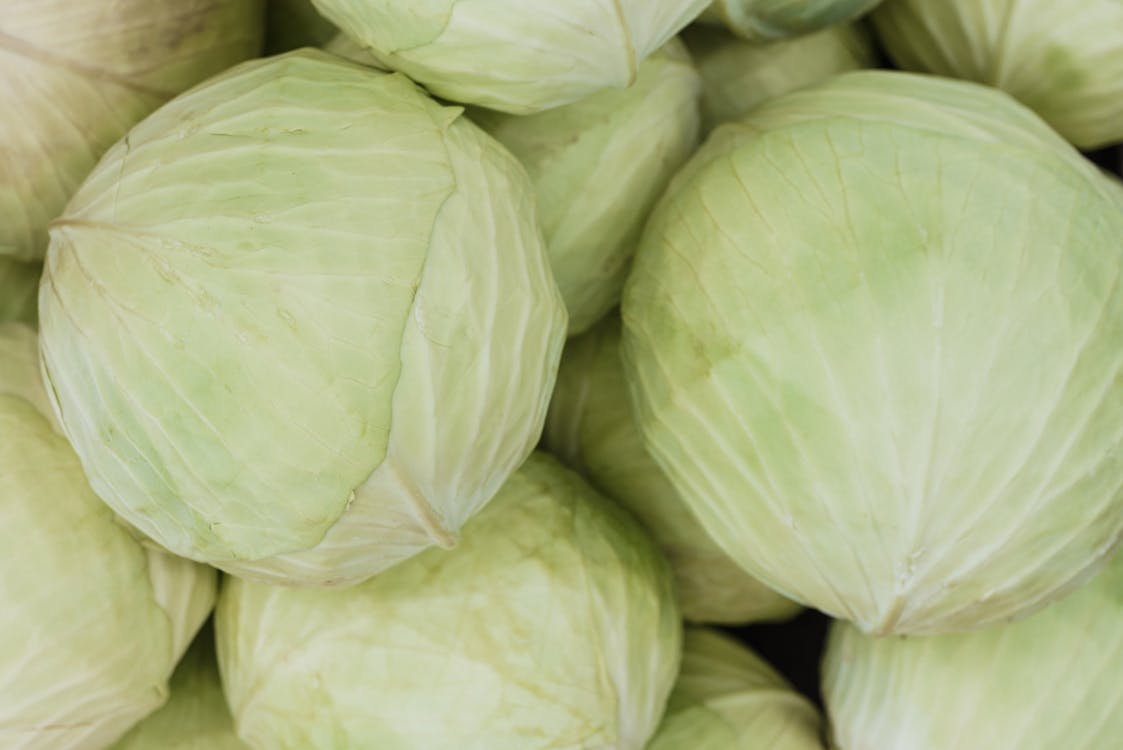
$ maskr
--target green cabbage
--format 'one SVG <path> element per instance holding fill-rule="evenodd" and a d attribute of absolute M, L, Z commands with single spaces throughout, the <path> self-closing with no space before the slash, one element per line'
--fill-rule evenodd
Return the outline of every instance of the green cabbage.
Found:
<path fill-rule="evenodd" d="M 735 640 L 711 630 L 696 627 L 685 632 L 681 673 L 670 698 L 666 715 L 648 750 L 821 750 L 821 718 L 817 709 L 794 689 L 768 664 Z"/>
<path fill-rule="evenodd" d="M 835 625 L 824 660 L 824 692 L 833 728 L 834 744 L 840 750 L 948 750 L 992 750 L 997 747 L 1024 750 L 1100 750 L 1117 747 L 1123 734 L 1123 694 L 1119 677 L 1123 670 L 1123 556 L 1118 556 L 1087 586 L 1025 621 L 973 633 L 921 638 L 870 638 L 843 624 Z"/>
<path fill-rule="evenodd" d="M 755 43 L 737 37 L 724 30 L 700 25 L 688 28 L 683 35 L 703 82 L 702 107 L 703 129 L 708 132 L 721 123 L 739 119 L 768 99 L 820 82 L 840 73 L 874 66 L 875 57 L 870 38 L 861 26 L 853 24 L 841 24 L 804 36 L 767 43 Z"/>
<path fill-rule="evenodd" d="M 27 262 L 42 259 L 48 243 L 47 224 L 61 213 L 67 201 L 101 155 L 140 119 L 179 92 L 241 60 L 255 56 L 261 48 L 263 0 L 5 0 L 0 21 L 0 159 L 0 255 Z"/>
<path fill-rule="evenodd" d="M 628 392 L 619 355 L 620 320 L 615 314 L 584 335 L 568 341 L 544 432 L 544 446 L 612 497 L 623 503 L 646 524 L 670 561 L 675 574 L 677 596 L 686 619 L 699 622 L 739 623 L 785 619 L 795 614 L 799 607 L 754 579 L 722 551 L 703 528 L 643 446 L 630 409 Z"/>
<path fill-rule="evenodd" d="M 883 0 L 712 0 L 712 4 L 703 13 L 700 20 L 709 24 L 720 24 L 742 37 L 757 40 L 771 40 L 802 35 L 855 19 L 877 6 Z"/>
<path fill-rule="evenodd" d="M 970 83 L 894 72 L 857 72 L 766 103 L 739 123 L 721 126 L 675 180 L 648 223 L 623 300 L 623 353 L 645 443 L 707 530 L 746 570 L 786 595 L 873 632 L 927 634 L 969 629 L 1027 615 L 1088 580 L 1122 536 L 1123 344 L 1123 212 L 1109 182 L 1032 113 L 1000 92 Z"/>
<path fill-rule="evenodd" d="M 114 746 L 112 750 L 249 750 L 249 746 L 237 738 L 233 721 L 223 693 L 216 661 L 213 632 L 208 626 L 200 632 L 177 667 L 170 681 L 170 698 L 166 704 L 135 727 Z"/>
<path fill-rule="evenodd" d="M 889 0 L 871 16 L 889 53 L 901 67 L 973 80 L 1003 89 L 1034 110 L 1062 135 L 1081 148 L 1091 148 L 1123 140 L 1123 0 L 964 0 Z"/>
<path fill-rule="evenodd" d="M 472 118 L 509 149 L 527 168 L 537 190 L 539 211 L 554 274 L 568 309 L 570 335 L 586 330 L 617 304 L 634 249 L 647 214 L 675 172 L 695 150 L 698 138 L 700 81 L 683 44 L 675 38 L 641 64 L 635 84 L 624 90 L 606 90 L 576 103 L 534 115 L 520 116 L 477 110 Z"/>
<path fill-rule="evenodd" d="M 386 72 L 390 71 L 372 56 L 368 51 L 352 38 L 342 33 L 337 33 L 326 42 L 321 45 L 321 49 L 354 62 Z"/>
<path fill-rule="evenodd" d="M 0 256 L 0 323 L 11 321 L 20 321 L 34 324 L 37 319 L 37 293 L 39 280 L 41 273 L 41 265 L 36 263 L 23 263 Z"/>
<path fill-rule="evenodd" d="M 641 750 L 656 727 L 675 678 L 680 655 L 680 624 L 665 563 L 633 519 L 547 456 L 535 454 L 511 477 L 494 501 L 470 522 L 457 549 L 428 551 L 350 590 L 281 588 L 230 578 L 223 585 L 216 617 L 219 660 L 230 705 L 241 737 L 253 747 L 275 750 L 553 750 L 595 748 Z"/>
<path fill-rule="evenodd" d="M 536 224 L 533 190 L 521 165 L 455 108 L 440 107 L 400 74 L 387 75 L 308 49 L 236 67 L 161 108 L 105 156 L 53 228 L 40 309 L 44 365 L 64 426 L 100 496 L 138 528 L 172 551 L 246 576 L 302 584 L 331 585 L 359 581 L 433 544 L 451 546 L 461 525 L 490 499 L 539 438 L 564 339 L 565 313 Z"/>
<path fill-rule="evenodd" d="M 423 0 L 415 3 L 396 0 L 312 0 L 322 14 L 366 48 L 383 66 L 401 71 L 438 96 L 516 114 L 528 114 L 574 102 L 604 88 L 629 86 L 636 80 L 641 62 L 699 14 L 709 0 L 567 0 L 563 4 L 550 0 Z"/>
<path fill-rule="evenodd" d="M 213 606 L 215 592 L 214 571 L 171 556 L 143 542 L 92 493 L 73 450 L 56 430 L 40 377 L 36 337 L 29 327 L 12 323 L 0 325 L 0 550 L 0 701 L 0 748 L 104 748 L 167 699 L 167 682 L 178 659 Z"/>

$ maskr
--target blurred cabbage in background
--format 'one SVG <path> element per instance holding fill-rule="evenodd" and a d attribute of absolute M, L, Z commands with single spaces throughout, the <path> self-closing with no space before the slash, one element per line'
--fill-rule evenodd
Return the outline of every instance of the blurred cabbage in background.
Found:
<path fill-rule="evenodd" d="M 683 36 L 703 81 L 702 109 L 703 129 L 707 133 L 721 123 L 739 119 L 767 100 L 820 82 L 840 73 L 874 66 L 876 58 L 869 36 L 864 27 L 853 24 L 840 24 L 803 36 L 772 42 L 754 42 L 741 39 L 722 29 L 699 25 L 686 29 Z"/>
<path fill-rule="evenodd" d="M 37 306 L 38 288 L 42 267 L 40 263 L 25 263 L 0 256 L 0 323 L 11 321 L 20 321 L 34 325 L 38 319 Z"/>
<path fill-rule="evenodd" d="M 866 13 L 879 4 L 882 0 L 714 0 L 699 19 L 704 23 L 723 26 L 741 37 L 758 41 L 773 40 L 803 35 L 856 19 Z"/>
<path fill-rule="evenodd" d="M 1034 110 L 1068 140 L 1084 150 L 1123 140 L 1123 3 L 1119 0 L 956 0 L 887 0 L 872 16 L 885 47 L 895 62 L 903 68 L 978 81 L 1006 91 Z"/>
<path fill-rule="evenodd" d="M 69 198 L 105 151 L 143 117 L 180 92 L 238 62 L 258 55 L 262 46 L 264 0 L 116 0 L 109 2 L 82 0 L 5 0 L 0 16 L 0 158 L 0 256 L 25 262 L 41 260 L 48 246 L 47 224 L 61 213 Z"/>

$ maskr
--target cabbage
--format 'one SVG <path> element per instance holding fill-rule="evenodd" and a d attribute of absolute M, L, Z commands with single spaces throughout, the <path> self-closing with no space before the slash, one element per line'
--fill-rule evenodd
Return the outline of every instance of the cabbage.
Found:
<path fill-rule="evenodd" d="M 372 57 L 368 51 L 352 38 L 342 33 L 337 33 L 319 47 L 323 50 L 335 55 L 366 66 L 389 72 L 379 61 Z"/>
<path fill-rule="evenodd" d="M 37 292 L 41 269 L 41 264 L 19 262 L 0 256 L 0 323 L 11 321 L 20 321 L 34 324 L 37 319 Z"/>
<path fill-rule="evenodd" d="M 672 565 L 675 575 L 677 596 L 687 621 L 737 623 L 787 619 L 800 608 L 747 574 L 709 536 L 643 446 L 629 406 L 629 396 L 619 356 L 620 320 L 615 314 L 584 335 L 570 340 L 565 350 L 544 433 L 545 447 L 589 478 L 592 483 L 628 507 L 650 529 Z"/>
<path fill-rule="evenodd" d="M 564 339 L 565 313 L 537 228 L 532 186 L 514 158 L 454 109 L 438 106 L 403 76 L 382 74 L 313 50 L 303 50 L 234 68 L 160 109 L 109 152 L 53 227 L 40 308 L 44 365 L 65 428 L 100 497 L 154 540 L 181 555 L 262 579 L 310 585 L 335 585 L 359 581 L 433 544 L 452 546 L 461 525 L 489 500 L 538 440 Z"/>
<path fill-rule="evenodd" d="M 821 750 L 820 733 L 821 720 L 818 710 L 757 655 L 729 637 L 703 628 L 692 628 L 685 632 L 681 673 L 671 696 L 665 718 L 647 750 Z"/>
<path fill-rule="evenodd" d="M 0 661 L 0 748 L 103 748 L 164 702 L 171 670 L 212 607 L 215 594 L 214 572 L 145 545 L 93 494 L 68 443 L 55 429 L 39 374 L 36 336 L 27 326 L 11 323 L 0 326 L 0 550 Z"/>
<path fill-rule="evenodd" d="M 334 750 L 543 750 L 589 748 L 641 750 L 656 727 L 674 680 L 680 654 L 680 626 L 667 567 L 635 521 L 547 456 L 536 454 L 509 480 L 494 501 L 467 526 L 457 550 L 430 550 L 354 588 L 339 590 L 278 588 L 231 578 L 223 585 L 216 617 L 219 660 L 230 705 L 241 737 L 255 749 Z"/>
<path fill-rule="evenodd" d="M 206 627 L 197 637 L 177 667 L 170 683 L 170 699 L 162 708 L 145 719 L 113 746 L 113 750 L 249 750 L 249 746 L 237 738 L 233 721 L 222 691 L 216 660 L 213 631 Z"/>
<path fill-rule="evenodd" d="M 438 96 L 516 114 L 527 114 L 568 104 L 606 88 L 625 88 L 636 81 L 640 62 L 697 16 L 708 0 L 568 0 L 562 4 L 549 0 L 428 0 L 406 3 L 396 0 L 312 0 L 322 14 L 365 47 L 383 66 L 401 71 Z"/>
<path fill-rule="evenodd" d="M 872 639 L 841 623 L 833 628 L 824 662 L 824 692 L 833 726 L 835 746 L 841 750 L 947 750 L 989 750 L 1008 747 L 1020 750 L 1098 750 L 1117 746 L 1123 734 L 1123 694 L 1120 689 L 1120 674 L 1123 669 L 1123 556 L 1118 556 L 1087 586 L 1027 620 L 978 632 L 918 639 L 894 638 Z"/>
<path fill-rule="evenodd" d="M 768 43 L 756 43 L 741 39 L 723 30 L 700 25 L 687 29 L 684 38 L 703 81 L 702 109 L 703 129 L 708 132 L 721 123 L 739 119 L 768 99 L 820 82 L 840 73 L 874 66 L 875 56 L 870 39 L 862 27 L 852 24 L 843 24 L 800 37 Z"/>
<path fill-rule="evenodd" d="M 874 633 L 927 634 L 970 629 L 1030 614 L 1093 576 L 1123 534 L 1123 378 L 1123 292 L 1117 282 L 1123 263 L 1123 213 L 1109 183 L 1039 119 L 1000 92 L 965 82 L 893 72 L 856 72 L 765 104 L 740 123 L 720 127 L 674 181 L 647 226 L 623 300 L 623 354 L 645 443 L 707 530 L 746 570 L 782 593 Z"/>
<path fill-rule="evenodd" d="M 712 4 L 703 13 L 700 20 L 709 24 L 720 24 L 742 37 L 757 40 L 770 40 L 802 35 L 855 19 L 877 6 L 883 0 L 712 0 Z"/>
<path fill-rule="evenodd" d="M 888 0 L 872 17 L 889 54 L 901 67 L 978 81 L 1004 90 L 1034 110 L 1056 130 L 1080 148 L 1091 148 L 1123 140 L 1123 0 L 1086 0 L 1076 3 L 1064 0 Z"/>
<path fill-rule="evenodd" d="M 568 308 L 570 335 L 586 330 L 618 304 L 626 273 L 645 219 L 672 176 L 696 148 L 698 136 L 700 82 L 684 46 L 676 38 L 641 64 L 635 84 L 624 90 L 606 90 L 574 104 L 527 117 L 477 110 L 471 117 L 525 164 L 537 190 L 540 215 L 554 274 Z"/>
<path fill-rule="evenodd" d="M 0 20 L 0 89 L 0 131 L 0 255 L 23 261 L 41 260 L 48 243 L 47 224 L 61 213 L 69 197 L 106 149 L 126 133 L 132 125 L 169 98 L 209 76 L 257 54 L 261 45 L 263 0 L 115 0 L 111 2 L 84 0 L 5 0 Z"/>

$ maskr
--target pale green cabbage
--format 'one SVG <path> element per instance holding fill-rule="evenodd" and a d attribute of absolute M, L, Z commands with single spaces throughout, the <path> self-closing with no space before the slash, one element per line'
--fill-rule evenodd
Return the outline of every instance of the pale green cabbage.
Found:
<path fill-rule="evenodd" d="M 1118 556 L 1087 586 L 1025 621 L 973 633 L 921 638 L 868 638 L 845 624 L 835 625 L 824 660 L 824 693 L 832 725 L 834 746 L 842 750 L 993 750 L 998 747 L 1025 750 L 1100 750 L 1117 747 L 1123 735 L 1123 556 Z"/>
<path fill-rule="evenodd" d="M 747 41 L 721 29 L 700 25 L 689 28 L 683 35 L 703 82 L 701 106 L 704 132 L 708 132 L 721 123 L 739 119 L 768 99 L 823 81 L 840 73 L 874 66 L 875 56 L 869 36 L 862 27 L 854 24 L 840 24 L 809 35 L 767 43 Z"/>
<path fill-rule="evenodd" d="M 671 563 L 676 579 L 676 594 L 686 620 L 701 622 L 736 623 L 785 619 L 795 614 L 800 607 L 750 576 L 720 548 L 694 517 L 690 509 L 645 449 L 629 405 L 629 396 L 620 358 L 620 321 L 614 314 L 587 333 L 568 342 L 563 358 L 544 433 L 544 446 L 582 474 L 611 497 L 623 503 L 648 527 Z"/>
<path fill-rule="evenodd" d="M 667 566 L 635 521 L 550 457 L 536 453 L 506 484 L 494 501 L 469 523 L 456 550 L 430 550 L 349 590 L 285 589 L 229 578 L 223 587 L 216 616 L 219 661 L 230 706 L 241 737 L 254 748 L 279 750 L 566 750 L 644 748 L 662 714 L 679 665 L 681 629 Z"/>
<path fill-rule="evenodd" d="M 42 268 L 41 264 L 19 262 L 0 256 L 0 323 L 11 321 L 20 321 L 33 324 L 37 321 L 37 291 Z"/>
<path fill-rule="evenodd" d="M 635 83 L 641 62 L 699 14 L 709 0 L 567 0 L 563 4 L 552 0 L 427 0 L 404 3 L 399 0 L 312 0 L 321 13 L 370 52 L 383 66 L 404 72 L 437 96 L 516 114 L 527 114 L 568 104 L 607 88 L 623 88 Z"/>
<path fill-rule="evenodd" d="M 261 50 L 263 0 L 5 0 L 0 17 L 0 172 L 0 255 L 24 261 L 41 260 L 48 244 L 47 224 L 62 212 L 67 200 L 104 152 L 144 116 L 181 91 L 239 61 L 255 56 Z"/>
<path fill-rule="evenodd" d="M 144 543 L 92 493 L 73 450 L 55 428 L 40 378 L 35 332 L 24 325 L 11 323 L 0 326 L 0 550 L 0 714 L 0 747 L 51 750 L 106 747 L 167 699 L 167 682 L 178 659 L 213 606 L 215 592 L 214 571 L 167 554 Z"/>
<path fill-rule="evenodd" d="M 623 300 L 624 360 L 646 445 L 710 533 L 745 569 L 784 594 L 873 632 L 925 634 L 970 629 L 1027 615 L 1089 579 L 1123 535 L 1121 440 L 1123 436 L 1123 292 L 1117 282 L 1123 262 L 1123 213 L 1108 181 L 1035 116 L 1000 92 L 970 83 L 885 71 L 851 73 L 765 104 L 739 123 L 721 126 L 679 175 L 649 221 Z"/>
<path fill-rule="evenodd" d="M 290 583 L 329 585 L 359 581 L 433 544 L 451 546 L 461 525 L 487 502 L 531 450 L 541 431 L 565 335 L 565 313 L 537 227 L 532 185 L 513 157 L 453 108 L 440 107 L 400 74 L 384 74 L 308 49 L 238 67 L 164 106 L 109 152 L 53 227 L 41 302 L 44 364 L 66 430 L 100 496 L 144 532 L 174 552 L 245 575 Z"/>
<path fill-rule="evenodd" d="M 309 0 L 267 0 L 266 17 L 265 50 L 267 54 L 275 54 L 306 46 L 322 46 L 338 35 L 338 29 L 329 21 L 321 16 Z"/>
<path fill-rule="evenodd" d="M 817 709 L 759 656 L 729 637 L 708 629 L 692 628 L 685 632 L 681 672 L 671 696 L 663 722 L 647 750 L 821 750 L 821 718 Z"/>
<path fill-rule="evenodd" d="M 355 40 L 343 33 L 337 33 L 326 42 L 321 45 L 322 49 L 333 54 L 363 65 L 375 68 L 384 71 L 389 71 L 380 62 L 370 55 L 370 53 Z"/>
<path fill-rule="evenodd" d="M 872 15 L 884 45 L 897 64 L 905 68 L 973 80 L 1005 90 L 1042 116 L 1051 126 L 1080 148 L 1091 148 L 1123 140 L 1123 0 L 939 0 L 889 0 Z"/>
<path fill-rule="evenodd" d="M 223 693 L 216 661 L 213 632 L 208 626 L 200 632 L 177 667 L 170 681 L 170 698 L 164 706 L 141 722 L 113 746 L 113 750 L 250 750 L 248 746 L 237 737 L 233 721 Z"/>
<path fill-rule="evenodd" d="M 720 24 L 742 37 L 757 40 L 772 40 L 806 34 L 855 19 L 877 6 L 883 0 L 713 0 L 699 19 L 708 24 Z"/>
<path fill-rule="evenodd" d="M 512 152 L 526 166 L 537 191 L 540 216 L 553 271 L 567 305 L 570 335 L 586 330 L 617 305 L 634 249 L 647 214 L 674 174 L 696 148 L 698 139 L 700 80 L 681 41 L 674 39 L 641 64 L 635 84 L 624 90 L 609 89 L 573 104 L 534 115 L 518 116 L 477 109 L 471 117 Z"/>

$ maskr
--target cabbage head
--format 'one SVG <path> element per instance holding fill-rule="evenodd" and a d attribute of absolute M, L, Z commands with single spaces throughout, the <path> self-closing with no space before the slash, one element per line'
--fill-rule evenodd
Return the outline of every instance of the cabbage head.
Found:
<path fill-rule="evenodd" d="M 5 0 L 0 15 L 0 176 L 0 255 L 26 262 L 41 260 L 48 244 L 48 223 L 62 212 L 69 198 L 103 153 L 144 116 L 180 92 L 231 65 L 259 54 L 262 43 L 263 0 Z"/>
<path fill-rule="evenodd" d="M 685 631 L 681 672 L 671 696 L 663 722 L 647 750 L 821 750 L 821 718 L 816 708 L 760 657 L 730 637 L 705 628 L 690 628 Z"/>
<path fill-rule="evenodd" d="M 858 18 L 879 4 L 883 0 L 714 0 L 699 18 L 704 23 L 724 26 L 741 37 L 759 41 L 772 40 L 803 35 Z"/>
<path fill-rule="evenodd" d="M 609 89 L 572 104 L 525 117 L 476 109 L 470 116 L 512 152 L 527 169 L 536 188 L 541 221 L 554 274 L 568 309 L 570 335 L 586 330 L 618 304 L 624 281 L 645 219 L 670 180 L 695 149 L 698 141 L 700 80 L 681 41 L 674 39 L 642 63 L 635 83 L 625 90 Z"/>
<path fill-rule="evenodd" d="M 666 563 L 634 520 L 553 459 L 536 453 L 514 474 L 491 504 L 469 523 L 456 550 L 431 549 L 353 588 L 338 590 L 285 588 L 231 578 L 223 585 L 216 617 L 218 654 L 226 692 L 241 737 L 252 747 L 278 750 L 583 750 L 587 748 L 642 750 L 655 729 L 676 676 L 680 655 L 681 628 Z"/>
<path fill-rule="evenodd" d="M 308 49 L 239 66 L 171 102 L 131 131 L 100 163 L 53 228 L 40 307 L 44 366 L 64 426 L 101 498 L 170 551 L 242 574 L 295 584 L 330 585 L 359 581 L 433 544 L 452 546 L 461 524 L 487 502 L 531 450 L 541 431 L 564 339 L 565 313 L 536 224 L 533 187 L 514 158 L 453 108 L 441 107 L 400 74 L 384 74 Z"/>
<path fill-rule="evenodd" d="M 737 623 L 786 619 L 796 613 L 800 607 L 753 578 L 722 550 L 698 522 L 689 508 L 645 449 L 630 407 L 628 389 L 620 358 L 620 320 L 614 314 L 583 335 L 569 340 L 564 353 L 544 433 L 544 446 L 591 481 L 598 488 L 627 507 L 647 526 L 670 562 L 675 575 L 677 597 L 686 620 L 698 622 Z"/>
<path fill-rule="evenodd" d="M 1098 750 L 1118 746 L 1123 733 L 1123 694 L 1119 686 L 1123 668 L 1123 555 L 1118 555 L 1090 584 L 1025 621 L 975 632 L 914 639 L 898 637 L 876 639 L 865 636 L 847 624 L 835 623 L 824 660 L 824 693 L 832 725 L 834 745 L 839 750 L 923 750 L 1017 748 L 1021 750 Z"/>
<path fill-rule="evenodd" d="M 215 594 L 214 571 L 155 549 L 122 522 L 93 493 L 67 440 L 57 432 L 40 377 L 36 335 L 27 325 L 12 323 L 0 325 L 0 550 L 0 701 L 0 747 L 51 750 L 106 747 L 167 699 L 168 681 L 176 662 L 213 606 Z"/>
<path fill-rule="evenodd" d="M 213 630 L 206 626 L 198 635 L 177 667 L 170 681 L 170 698 L 162 708 L 149 716 L 132 729 L 111 750 L 250 750 L 249 746 L 237 737 L 233 721 L 223 693 L 216 659 Z"/>
<path fill-rule="evenodd" d="M 33 324 L 37 321 L 37 291 L 42 268 L 41 264 L 16 261 L 0 256 L 0 323 L 11 321 L 20 321 Z"/>
<path fill-rule="evenodd" d="M 647 226 L 623 300 L 623 354 L 644 442 L 710 534 L 748 571 L 777 590 L 870 632 L 927 634 L 970 629 L 1027 615 L 1090 579 L 1123 536 L 1123 378 L 1123 213 L 1111 183 L 1029 111 L 1001 92 L 966 82 L 885 71 L 850 73 L 764 104 L 741 122 L 720 126 L 674 181 Z"/>
<path fill-rule="evenodd" d="M 894 62 L 907 69 L 977 81 L 1006 91 L 1041 115 L 1052 127 L 1080 148 L 1090 149 L 1123 140 L 1123 0 L 969 0 L 888 0 L 872 16 L 882 41 Z"/>
<path fill-rule="evenodd" d="M 702 96 L 701 105 L 703 129 L 706 134 L 721 123 L 739 119 L 768 99 L 818 83 L 841 73 L 875 66 L 875 55 L 870 37 L 860 25 L 840 24 L 807 35 L 765 43 L 746 40 L 718 28 L 698 24 L 686 30 L 683 36 L 702 80 Z"/>
<path fill-rule="evenodd" d="M 418 3 L 395 0 L 312 0 L 321 13 L 362 46 L 385 67 L 405 73 L 438 97 L 517 114 L 527 114 L 575 102 L 605 88 L 624 88 L 636 82 L 641 62 L 700 14 L 709 0 L 565 0 L 427 0 Z"/>

